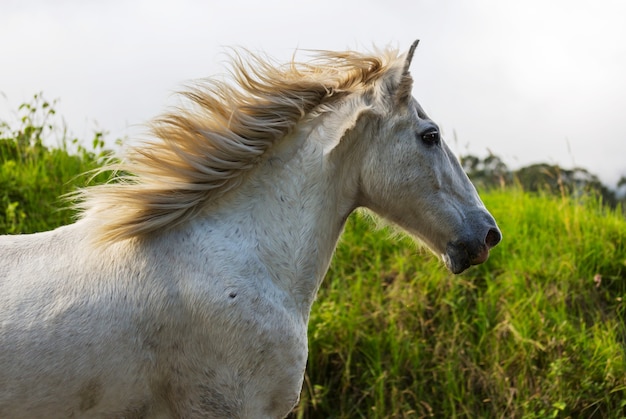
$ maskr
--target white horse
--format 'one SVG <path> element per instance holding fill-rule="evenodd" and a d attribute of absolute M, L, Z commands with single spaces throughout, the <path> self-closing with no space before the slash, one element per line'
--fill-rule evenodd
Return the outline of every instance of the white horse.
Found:
<path fill-rule="evenodd" d="M 298 401 L 307 359 L 307 326 L 310 310 L 349 213 L 363 206 L 404 228 L 431 248 L 454 274 L 485 260 L 502 235 L 434 124 L 411 95 L 412 80 L 408 70 L 416 42 L 406 55 L 388 49 L 371 55 L 352 52 L 321 52 L 314 61 L 279 66 L 257 56 L 234 54 L 231 80 L 204 82 L 185 94 L 191 105 L 160 117 L 152 124 L 153 139 L 129 149 L 122 163 L 111 168 L 120 171 L 118 181 L 79 192 L 83 215 L 77 223 L 39 234 L 0 237 L 0 418 L 278 418 L 286 416 Z"/>

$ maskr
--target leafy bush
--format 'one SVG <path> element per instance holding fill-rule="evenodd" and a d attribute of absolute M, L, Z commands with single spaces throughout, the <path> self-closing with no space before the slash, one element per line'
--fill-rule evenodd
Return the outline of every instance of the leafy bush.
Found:
<path fill-rule="evenodd" d="M 76 188 L 103 181 L 106 176 L 100 175 L 93 178 L 84 174 L 99 167 L 101 160 L 110 154 L 104 149 L 104 133 L 96 131 L 89 150 L 77 139 L 70 139 L 66 131 L 59 128 L 54 106 L 40 95 L 35 95 L 32 101 L 19 106 L 17 123 L 14 128 L 6 121 L 0 122 L 0 233 L 29 233 L 47 230 L 72 222 L 73 213 L 60 197 Z"/>

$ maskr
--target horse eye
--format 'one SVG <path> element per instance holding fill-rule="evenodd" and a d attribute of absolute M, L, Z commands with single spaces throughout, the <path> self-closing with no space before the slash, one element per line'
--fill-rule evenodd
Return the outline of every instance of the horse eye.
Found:
<path fill-rule="evenodd" d="M 440 140 L 440 136 L 438 130 L 434 128 L 432 128 L 422 134 L 421 137 L 422 141 L 427 145 L 430 146 L 436 145 Z"/>

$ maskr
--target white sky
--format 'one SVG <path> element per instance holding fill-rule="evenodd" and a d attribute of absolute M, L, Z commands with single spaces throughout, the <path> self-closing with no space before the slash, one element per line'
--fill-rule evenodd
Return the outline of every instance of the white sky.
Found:
<path fill-rule="evenodd" d="M 264 51 L 280 59 L 289 59 L 295 49 L 367 49 L 374 45 L 407 48 L 414 39 L 421 39 L 412 67 L 415 83 L 414 94 L 432 118 L 441 125 L 449 144 L 458 153 L 486 154 L 488 149 L 500 156 L 513 168 L 535 162 L 558 163 L 565 167 L 583 166 L 612 186 L 626 170 L 626 1 L 620 0 L 411 0 L 282 1 L 210 0 L 108 0 L 0 0 L 0 90 L 7 98 L 0 98 L 0 120 L 9 120 L 19 104 L 41 91 L 48 100 L 59 99 L 57 109 L 74 135 L 88 141 L 97 127 L 109 131 L 108 140 L 142 133 L 141 124 L 160 113 L 186 81 L 224 71 L 225 46 L 241 46 Z"/>

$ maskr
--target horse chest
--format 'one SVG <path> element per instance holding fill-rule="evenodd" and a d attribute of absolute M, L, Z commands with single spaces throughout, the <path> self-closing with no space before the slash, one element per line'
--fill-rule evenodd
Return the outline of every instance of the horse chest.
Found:
<path fill-rule="evenodd" d="M 175 409 L 183 413 L 192 408 L 209 417 L 284 417 L 298 401 L 302 384 L 307 357 L 306 322 L 289 301 L 289 295 L 274 286 L 262 277 L 255 280 L 227 277 L 218 277 L 211 281 L 211 285 L 203 290 L 189 290 L 187 306 L 195 308 L 186 334 L 176 339 L 180 344 L 176 352 L 168 355 L 169 362 L 167 382 L 170 389 L 179 389 L 171 393 L 185 394 L 179 399 L 189 401 Z"/>

